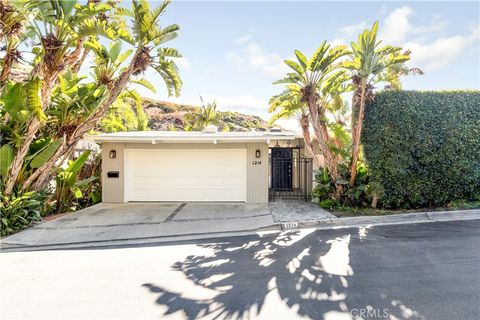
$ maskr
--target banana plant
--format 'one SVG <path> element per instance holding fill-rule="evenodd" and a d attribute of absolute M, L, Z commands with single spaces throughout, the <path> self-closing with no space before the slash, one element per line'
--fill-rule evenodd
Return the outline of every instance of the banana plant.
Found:
<path fill-rule="evenodd" d="M 273 114 L 269 122 L 272 124 L 281 119 L 296 119 L 301 127 L 306 149 L 308 153 L 312 158 L 314 163 L 317 168 L 321 168 L 321 164 L 314 151 L 312 140 L 310 133 L 310 125 L 309 112 L 306 103 L 302 101 L 302 95 L 296 86 L 290 86 L 281 93 L 272 97 L 269 101 L 269 113 L 273 113 Z"/>
<path fill-rule="evenodd" d="M 217 125 L 219 122 L 219 115 L 217 112 L 217 105 L 216 101 L 209 102 L 205 102 L 201 96 L 200 99 L 202 104 L 199 111 L 190 113 L 186 115 L 186 120 L 192 124 L 192 129 L 197 130 L 201 130 L 205 129 L 208 125 Z"/>
<path fill-rule="evenodd" d="M 132 10 L 122 7 L 116 8 L 116 14 L 128 16 L 131 20 L 126 26 L 131 26 L 132 36 L 128 37 L 122 36 L 123 40 L 128 42 L 136 48 L 133 56 L 119 74 L 112 80 L 112 84 L 108 88 L 108 98 L 76 128 L 68 135 L 66 144 L 61 149 L 61 154 L 68 154 L 72 152 L 76 145 L 89 131 L 93 130 L 112 105 L 127 87 L 133 77 L 140 75 L 150 67 L 154 69 L 164 81 L 169 95 L 179 95 L 182 82 L 178 74 L 178 69 L 173 59 L 181 56 L 175 48 L 164 47 L 165 43 L 177 37 L 179 28 L 178 24 L 172 24 L 165 27 L 160 26 L 159 19 L 171 1 L 165 1 L 155 8 L 151 8 L 148 1 L 141 1 L 132 1 Z M 34 188 L 43 188 L 46 178 L 56 162 L 52 159 L 42 169 L 42 174 L 38 177 L 33 185 Z"/>
<path fill-rule="evenodd" d="M 12 0 L 15 8 L 24 18 L 29 27 L 38 39 L 39 46 L 33 47 L 31 51 L 35 56 L 32 60 L 31 86 L 28 97 L 36 103 L 36 111 L 29 120 L 22 138 L 22 142 L 17 151 L 10 167 L 4 192 L 8 195 L 12 192 L 17 180 L 30 146 L 41 127 L 44 120 L 44 112 L 50 105 L 52 91 L 56 84 L 59 76 L 68 69 L 73 67 L 81 59 L 85 38 L 93 36 L 103 36 L 112 38 L 116 36 L 115 29 L 108 24 L 107 13 L 113 9 L 112 5 L 104 3 L 100 4 L 89 3 L 82 5 L 74 0 Z"/>
<path fill-rule="evenodd" d="M 377 39 L 378 27 L 378 22 L 375 22 L 371 29 L 364 30 L 358 37 L 357 42 L 351 42 L 351 51 L 350 59 L 344 63 L 344 67 L 350 70 L 354 91 L 352 106 L 352 149 L 350 169 L 350 178 L 349 182 L 350 186 L 354 186 L 357 175 L 357 168 L 359 156 L 361 136 L 366 103 L 373 98 L 373 92 L 374 84 L 384 79 L 386 73 L 389 69 L 396 68 L 400 68 L 404 63 L 410 59 L 410 55 L 402 53 L 402 48 L 388 45 L 381 46 L 381 41 Z"/>
<path fill-rule="evenodd" d="M 66 209 L 71 209 L 74 200 L 82 198 L 83 195 L 82 188 L 99 178 L 95 176 L 80 181 L 79 182 L 76 175 L 89 158 L 90 154 L 89 150 L 82 153 L 75 161 L 69 161 L 67 168 L 61 168 L 55 179 L 56 183 L 55 200 L 55 213 L 59 213 Z"/>
<path fill-rule="evenodd" d="M 328 131 L 326 111 L 328 104 L 343 86 L 347 78 L 344 70 L 341 70 L 341 59 L 349 53 L 345 46 L 336 46 L 332 47 L 324 41 L 309 59 L 301 52 L 297 50 L 294 51 L 297 61 L 289 60 L 285 60 L 285 64 L 293 70 L 282 79 L 273 83 L 276 84 L 285 84 L 289 87 L 300 93 L 300 102 L 305 103 L 308 109 L 310 123 L 316 136 L 321 151 L 324 157 L 324 162 L 330 175 L 334 180 L 340 177 L 337 165 L 338 160 L 336 156 L 329 146 L 330 137 Z"/>

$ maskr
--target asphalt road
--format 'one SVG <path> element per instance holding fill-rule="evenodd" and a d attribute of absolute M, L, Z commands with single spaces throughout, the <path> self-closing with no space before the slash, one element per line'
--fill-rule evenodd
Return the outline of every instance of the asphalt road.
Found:
<path fill-rule="evenodd" d="M 34 318 L 63 319 L 82 318 L 227 319 L 295 319 L 300 318 L 323 319 L 480 319 L 480 220 L 444 222 L 316 231 L 305 230 L 240 237 L 142 247 L 1 253 L 0 258 L 0 315 L 1 319 L 18 318 Z"/>

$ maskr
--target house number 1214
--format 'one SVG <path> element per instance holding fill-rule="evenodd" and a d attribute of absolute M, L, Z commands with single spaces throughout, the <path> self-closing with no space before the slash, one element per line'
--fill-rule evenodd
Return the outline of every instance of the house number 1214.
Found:
<path fill-rule="evenodd" d="M 262 162 L 260 161 L 254 160 L 253 162 L 252 160 L 252 165 L 261 165 Z"/>

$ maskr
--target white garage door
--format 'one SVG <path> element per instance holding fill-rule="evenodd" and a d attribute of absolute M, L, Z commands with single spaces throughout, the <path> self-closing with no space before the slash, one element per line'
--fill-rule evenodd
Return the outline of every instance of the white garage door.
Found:
<path fill-rule="evenodd" d="M 246 153 L 244 149 L 164 149 L 136 150 L 127 150 L 126 169 L 126 195 L 127 201 L 245 201 L 246 185 Z"/>

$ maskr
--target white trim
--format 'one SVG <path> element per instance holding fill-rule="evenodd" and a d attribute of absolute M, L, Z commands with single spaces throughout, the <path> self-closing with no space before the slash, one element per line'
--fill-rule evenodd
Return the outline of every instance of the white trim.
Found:
<path fill-rule="evenodd" d="M 268 132 L 227 132 L 213 133 L 191 132 L 177 132 L 155 131 L 148 131 L 144 132 L 128 132 L 93 135 L 87 135 L 86 140 L 98 143 L 107 142 L 123 142 L 146 143 L 156 144 L 159 143 L 180 142 L 189 143 L 210 143 L 233 142 L 265 142 L 269 143 L 272 140 L 293 140 L 297 138 L 297 134 L 293 132 L 274 133 Z"/>
<path fill-rule="evenodd" d="M 129 154 L 128 150 L 129 151 L 125 146 L 124 149 L 124 153 L 123 157 L 124 159 L 123 172 L 124 192 L 124 196 L 123 203 L 125 203 L 129 202 L 128 195 L 128 179 L 127 170 L 129 161 L 128 160 Z"/>

